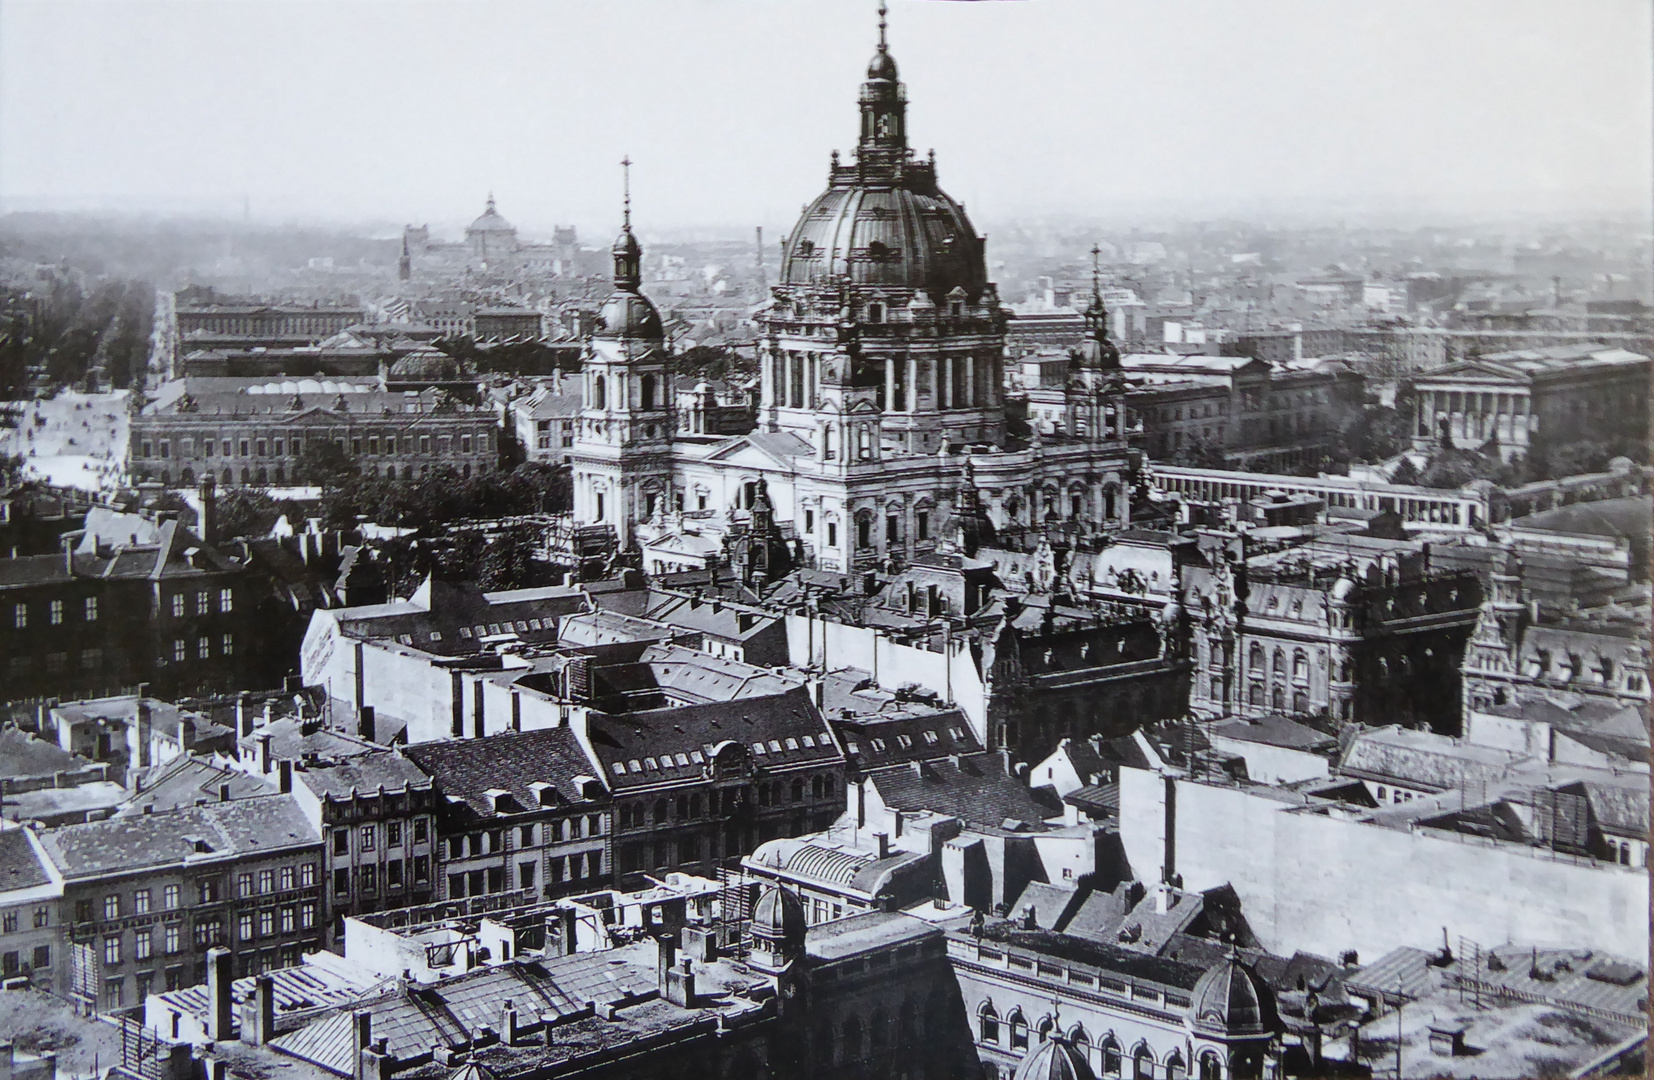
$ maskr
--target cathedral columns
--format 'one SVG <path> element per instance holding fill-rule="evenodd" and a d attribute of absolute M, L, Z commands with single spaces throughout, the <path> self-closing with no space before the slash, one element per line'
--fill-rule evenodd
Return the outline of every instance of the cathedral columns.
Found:
<path fill-rule="evenodd" d="M 918 384 L 917 374 L 918 368 L 918 360 L 910 354 L 907 363 L 907 390 L 905 403 L 907 412 L 911 414 L 917 412 Z"/>

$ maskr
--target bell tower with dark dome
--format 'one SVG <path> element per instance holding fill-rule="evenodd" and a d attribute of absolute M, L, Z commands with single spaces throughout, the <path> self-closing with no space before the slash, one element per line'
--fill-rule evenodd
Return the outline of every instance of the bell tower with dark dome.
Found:
<path fill-rule="evenodd" d="M 933 454 L 946 445 L 1004 442 L 1002 367 L 1005 320 L 994 285 L 987 281 L 983 238 L 976 233 L 963 207 L 939 188 L 934 155 L 918 160 L 907 143 L 906 94 L 886 38 L 885 8 L 880 6 L 878 45 L 858 94 L 859 132 L 852 162 L 842 164 L 834 151 L 826 190 L 806 208 L 785 242 L 781 272 L 770 309 L 763 317 L 761 423 L 771 430 L 789 431 L 811 442 L 819 459 L 847 472 L 891 454 Z"/>
<path fill-rule="evenodd" d="M 630 224 L 629 158 L 622 161 L 625 177 L 623 227 L 612 248 L 614 269 L 613 290 L 600 311 L 599 326 L 583 349 L 583 401 L 573 452 L 574 516 L 581 523 L 612 525 L 621 550 L 632 546 L 632 526 L 668 512 L 672 489 L 671 437 L 673 428 L 668 353 L 661 316 L 651 301 L 640 292 L 642 250 Z"/>

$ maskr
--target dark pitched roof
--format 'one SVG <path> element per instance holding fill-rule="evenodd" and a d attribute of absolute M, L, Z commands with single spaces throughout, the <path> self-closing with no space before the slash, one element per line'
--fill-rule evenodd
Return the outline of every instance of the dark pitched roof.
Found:
<path fill-rule="evenodd" d="M 571 728 L 561 727 L 522 732 L 508 732 L 480 738 L 414 744 L 405 748 L 404 754 L 434 779 L 445 796 L 461 798 L 477 817 L 492 817 L 499 813 L 488 790 L 509 792 L 512 812 L 531 811 L 544 805 L 534 783 L 550 784 L 560 806 L 582 802 L 584 797 L 576 777 L 592 777 L 598 769 L 589 759 Z"/>
<path fill-rule="evenodd" d="M 32 888 L 48 884 L 51 880 L 25 830 L 21 827 L 0 831 L 0 895 L 10 891 Z"/>
<path fill-rule="evenodd" d="M 44 834 L 41 839 L 48 854 L 66 878 L 91 878 L 150 867 L 180 865 L 186 858 L 197 854 L 193 841 L 198 838 L 206 842 L 214 856 L 250 855 L 320 842 L 317 833 L 290 796 L 275 795 L 60 827 Z"/>
<path fill-rule="evenodd" d="M 983 928 L 982 939 L 1007 945 L 1170 987 L 1192 990 L 1206 969 L 1197 965 L 1163 958 L 1109 944 L 1045 930 L 1022 930 L 1009 920 L 988 921 Z M 957 933 L 952 936 L 970 940 L 972 935 Z"/>
<path fill-rule="evenodd" d="M 876 770 L 869 775 L 887 808 L 906 810 L 925 810 L 958 818 L 974 825 L 995 829 L 1006 827 L 1007 822 L 1038 826 L 1061 813 L 1061 802 L 1050 789 L 1032 789 L 1007 771 L 1007 759 L 1000 750 Z"/>
<path fill-rule="evenodd" d="M 0 728 L 0 777 L 10 779 L 51 774 L 61 770 L 75 769 L 90 764 L 87 760 L 62 749 L 56 744 L 34 736 L 16 727 Z"/>
<path fill-rule="evenodd" d="M 705 764 L 726 742 L 739 746 L 753 761 L 770 769 L 827 764 L 844 759 L 806 690 L 799 686 L 777 695 L 637 712 L 619 716 L 591 712 L 588 719 L 589 742 L 604 768 L 603 779 L 614 789 L 632 788 L 665 782 L 699 779 Z M 616 764 L 624 764 L 625 772 L 616 771 Z"/>

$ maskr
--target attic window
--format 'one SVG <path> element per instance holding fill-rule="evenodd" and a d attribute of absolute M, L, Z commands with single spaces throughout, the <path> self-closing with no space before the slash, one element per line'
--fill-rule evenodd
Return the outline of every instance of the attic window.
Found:
<path fill-rule="evenodd" d="M 474 632 L 477 637 L 485 636 L 487 629 L 484 625 L 478 624 L 473 627 Z"/>
<path fill-rule="evenodd" d="M 770 751 L 778 753 L 782 751 L 782 747 L 779 741 L 771 739 L 768 744 Z"/>
<path fill-rule="evenodd" d="M 692 762 L 699 764 L 704 763 L 704 759 L 700 751 L 696 750 L 692 750 L 689 754 L 689 757 Z"/>
<path fill-rule="evenodd" d="M 458 632 L 460 638 L 465 639 L 471 638 L 472 636 L 470 629 L 466 627 L 459 627 Z"/>
<path fill-rule="evenodd" d="M 398 642 L 405 645 L 412 645 L 412 636 L 409 634 L 399 634 L 397 637 Z"/>
<path fill-rule="evenodd" d="M 792 737 L 788 737 L 785 741 L 786 748 L 789 750 L 795 750 L 799 749 L 798 741 Z"/>
<path fill-rule="evenodd" d="M 429 639 L 433 641 L 438 641 L 442 640 L 442 635 L 440 631 L 433 630 L 429 634 Z"/>
<path fill-rule="evenodd" d="M 688 757 L 682 753 L 678 753 L 675 758 L 676 764 L 682 767 L 687 767 L 690 763 Z"/>
<path fill-rule="evenodd" d="M 488 624 L 488 632 L 491 634 L 497 634 L 501 632 L 500 624 Z"/>
<path fill-rule="evenodd" d="M 615 775 L 625 775 L 627 770 L 624 762 L 617 761 L 612 764 L 612 769 Z"/>
<path fill-rule="evenodd" d="M 643 758 L 643 762 L 645 769 L 654 770 L 658 768 L 657 762 L 655 758 L 651 756 Z"/>
<path fill-rule="evenodd" d="M 537 631 L 541 629 L 541 620 L 537 618 L 533 618 L 528 620 L 529 629 Z"/>
<path fill-rule="evenodd" d="M 855 754 L 859 753 L 859 749 L 858 744 L 854 741 L 847 741 L 846 744 L 847 751 L 851 754 Z"/>
<path fill-rule="evenodd" d="M 965 734 L 962 728 L 956 726 L 949 729 L 950 736 L 955 739 L 959 739 L 961 740 L 965 738 Z"/>
<path fill-rule="evenodd" d="M 754 752 L 758 754 L 763 754 L 767 753 L 766 748 L 762 742 L 755 742 L 752 746 Z"/>
<path fill-rule="evenodd" d="M 886 747 L 884 740 L 879 738 L 874 738 L 870 740 L 872 745 L 875 750 L 881 752 L 885 751 Z"/>
<path fill-rule="evenodd" d="M 906 749 L 912 747 L 912 741 L 911 737 L 905 734 L 897 734 L 896 739 L 899 747 Z"/>
<path fill-rule="evenodd" d="M 936 744 L 939 740 L 935 731 L 931 730 L 928 730 L 923 733 L 927 744 Z"/>
<path fill-rule="evenodd" d="M 644 770 L 641 764 L 637 759 L 631 759 L 628 763 L 629 771 L 635 774 L 640 773 Z"/>
<path fill-rule="evenodd" d="M 529 628 L 526 620 L 517 620 L 515 626 L 518 632 L 526 632 Z"/>
<path fill-rule="evenodd" d="M 805 748 L 812 748 L 815 746 L 813 737 L 809 735 L 804 735 L 801 740 L 802 746 Z"/>

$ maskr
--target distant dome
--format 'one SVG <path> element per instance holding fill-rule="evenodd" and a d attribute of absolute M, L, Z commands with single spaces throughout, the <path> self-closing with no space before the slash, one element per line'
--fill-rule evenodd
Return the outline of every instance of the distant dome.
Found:
<path fill-rule="evenodd" d="M 460 365 L 453 357 L 434 349 L 426 350 L 422 349 L 399 358 L 389 366 L 388 375 L 392 377 L 428 379 L 457 377 L 461 374 Z"/>
<path fill-rule="evenodd" d="M 515 233 L 515 228 L 501 215 L 497 212 L 494 199 L 490 196 L 487 203 L 485 211 L 468 226 L 466 231 L 468 235 L 476 233 Z"/>
<path fill-rule="evenodd" d="M 752 919 L 752 931 L 756 936 L 783 941 L 802 941 L 805 933 L 806 917 L 802 903 L 794 893 L 781 887 L 772 886 L 767 888 L 754 908 Z"/>
<path fill-rule="evenodd" d="M 867 80 L 874 80 L 895 81 L 898 79 L 897 66 L 891 54 L 885 48 L 880 48 L 870 62 L 867 71 Z"/>
<path fill-rule="evenodd" d="M 636 339 L 659 341 L 664 339 L 663 323 L 657 309 L 647 298 L 636 292 L 616 290 L 605 303 L 599 314 L 601 326 L 597 335 L 607 338 Z"/>
<path fill-rule="evenodd" d="M 1262 1036 L 1274 1033 L 1280 1025 L 1273 991 L 1232 953 L 1201 976 L 1191 993 L 1190 1018 L 1197 1033 L 1222 1038 Z"/>
<path fill-rule="evenodd" d="M 614 255 L 626 255 L 641 258 L 641 247 L 635 236 L 630 229 L 626 227 L 617 237 L 611 249 Z"/>
<path fill-rule="evenodd" d="M 1015 1080 L 1094 1080 L 1094 1074 L 1084 1056 L 1065 1039 L 1051 1038 L 1044 1042 L 1031 1054 L 1026 1057 L 1015 1073 Z"/>

